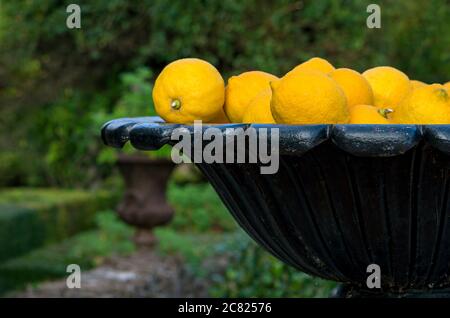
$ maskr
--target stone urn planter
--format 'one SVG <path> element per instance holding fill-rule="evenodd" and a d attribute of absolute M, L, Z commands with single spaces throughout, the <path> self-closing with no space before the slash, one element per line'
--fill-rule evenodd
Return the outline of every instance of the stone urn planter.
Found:
<path fill-rule="evenodd" d="M 240 226 L 265 249 L 284 262 L 311 275 L 343 283 L 339 297 L 449 297 L 450 283 L 450 125 L 257 125 L 216 125 L 225 133 L 225 128 L 279 128 L 279 170 L 275 174 L 265 175 L 260 173 L 261 163 L 198 163 L 199 167 L 214 187 Z M 111 121 L 103 126 L 102 134 L 105 144 L 118 148 L 128 141 L 137 149 L 157 149 L 165 144 L 171 144 L 171 132 L 180 126 L 193 130 L 189 125 L 164 124 L 157 118 L 132 118 Z M 366 283 L 368 276 L 367 267 L 372 264 L 378 265 L 381 270 L 381 288 L 369 289 Z"/>
<path fill-rule="evenodd" d="M 136 155 L 120 154 L 117 161 L 117 165 L 125 183 L 125 191 L 122 200 L 117 207 L 117 211 L 121 219 L 127 223 L 136 227 L 135 242 L 138 246 L 150 246 L 154 244 L 156 240 L 152 230 L 154 227 L 161 226 L 168 223 L 172 219 L 174 212 L 172 208 L 166 200 L 166 189 L 169 177 L 175 165 L 169 159 L 152 159 L 143 155 Z"/>

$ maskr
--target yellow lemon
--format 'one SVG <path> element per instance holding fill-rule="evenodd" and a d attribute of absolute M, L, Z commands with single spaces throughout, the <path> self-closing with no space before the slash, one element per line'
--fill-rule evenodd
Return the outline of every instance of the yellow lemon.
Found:
<path fill-rule="evenodd" d="M 389 120 L 385 118 L 377 107 L 369 105 L 356 105 L 350 109 L 350 124 L 389 124 Z"/>
<path fill-rule="evenodd" d="M 410 81 L 412 89 L 416 89 L 427 85 L 427 84 L 421 81 L 416 80 L 412 80 Z"/>
<path fill-rule="evenodd" d="M 243 122 L 246 123 L 275 124 L 271 111 L 271 104 L 270 106 L 272 94 L 271 88 L 263 91 L 258 95 L 250 102 L 248 107 L 243 117 Z"/>
<path fill-rule="evenodd" d="M 237 123 L 242 122 L 243 117 L 250 102 L 254 98 L 262 91 L 270 88 L 269 82 L 278 80 L 278 77 L 268 73 L 260 71 L 248 71 L 250 72 L 245 72 L 237 76 L 233 76 L 228 80 L 228 84 L 226 88 L 225 111 L 228 117 L 232 122 Z"/>
<path fill-rule="evenodd" d="M 220 110 L 220 111 L 215 117 L 208 121 L 208 123 L 214 123 L 219 124 L 230 123 L 230 121 L 226 115 L 223 109 Z"/>
<path fill-rule="evenodd" d="M 271 108 L 273 117 L 277 123 L 286 124 L 327 124 L 348 123 L 349 119 L 349 112 L 345 95 L 343 91 L 333 79 L 321 72 L 307 70 L 300 72 L 291 72 L 278 81 L 271 83 L 272 91 L 272 95 Z"/>
<path fill-rule="evenodd" d="M 414 90 L 399 106 L 392 115 L 392 121 L 396 123 L 405 124 L 450 124 L 450 93 L 443 85 L 437 84 L 432 84 Z"/>
<path fill-rule="evenodd" d="M 292 70 L 289 72 L 293 72 L 305 70 L 313 70 L 325 73 L 327 74 L 335 70 L 334 66 L 326 60 L 322 58 L 316 57 L 314 57 L 303 63 L 297 66 Z"/>
<path fill-rule="evenodd" d="M 450 90 L 450 81 L 446 83 L 443 85 L 447 90 Z"/>
<path fill-rule="evenodd" d="M 333 71 L 329 74 L 331 78 L 335 80 L 339 85 L 342 89 L 347 98 L 347 103 L 350 108 L 356 105 L 364 104 L 369 105 L 373 105 L 373 94 L 372 89 L 368 81 L 359 73 L 353 70 L 346 68 L 341 68 Z"/>
<path fill-rule="evenodd" d="M 225 90 L 223 78 L 214 66 L 207 62 L 196 58 L 185 58 L 173 62 L 165 67 L 156 79 L 152 93 L 156 112 L 167 122 L 180 123 L 189 123 L 195 120 L 201 120 L 208 121 L 217 116 L 223 106 L 224 102 Z"/>
<path fill-rule="evenodd" d="M 362 74 L 368 81 L 372 88 L 374 96 L 374 106 L 381 108 L 386 108 L 395 109 L 410 92 L 412 88 L 408 76 L 402 72 L 392 67 L 384 66 L 369 69 Z"/>

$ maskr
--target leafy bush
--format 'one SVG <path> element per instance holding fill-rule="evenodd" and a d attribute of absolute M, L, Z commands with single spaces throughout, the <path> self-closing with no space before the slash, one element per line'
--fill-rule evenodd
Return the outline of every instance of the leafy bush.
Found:
<path fill-rule="evenodd" d="M 152 99 L 152 92 L 153 86 L 151 82 L 152 74 L 151 70 L 147 68 L 141 67 L 133 71 L 125 73 L 120 76 L 121 85 L 120 87 L 121 95 L 113 109 L 109 112 L 103 109 L 93 114 L 94 119 L 97 127 L 100 127 L 109 120 L 126 117 L 157 116 Z M 100 164 L 112 164 L 116 161 L 118 152 L 127 153 L 137 153 L 144 154 L 152 158 L 168 158 L 170 155 L 171 147 L 166 145 L 157 151 L 140 151 L 136 150 L 128 143 L 120 150 L 115 149 L 108 147 L 103 147 L 98 154 L 97 161 Z"/>
<path fill-rule="evenodd" d="M 38 179 L 34 185 L 40 186 L 47 185 L 65 187 L 81 186 L 86 187 L 93 187 L 100 178 L 111 173 L 111 164 L 96 163 L 99 151 L 105 147 L 100 138 L 100 131 L 101 125 L 95 122 L 93 114 L 100 109 L 110 108 L 113 103 L 115 93 L 101 92 L 97 94 L 90 94 L 79 91 L 67 90 L 63 97 L 52 103 L 40 107 L 40 111 L 33 114 L 34 118 L 27 128 L 27 139 L 32 141 L 28 148 L 28 152 L 36 153 L 38 158 L 43 158 L 37 161 L 40 165 L 42 179 Z"/>
<path fill-rule="evenodd" d="M 98 184 L 98 180 L 103 180 L 111 175 L 118 152 L 133 153 L 139 152 L 128 144 L 123 151 L 104 146 L 100 138 L 100 130 L 103 124 L 109 120 L 121 117 L 148 116 L 156 115 L 151 99 L 152 85 L 150 79 L 152 72 L 147 68 L 142 67 L 130 72 L 125 72 L 120 77 L 120 82 L 112 90 L 93 94 L 69 89 L 64 92 L 64 96 L 56 101 L 40 108 L 40 111 L 34 114 L 34 119 L 27 128 L 26 140 L 32 140 L 32 144 L 26 142 L 23 146 L 26 150 L 19 146 L 17 157 L 23 160 L 30 152 L 38 154 L 44 160 L 30 161 L 23 161 L 28 171 L 34 171 L 36 177 L 32 179 L 28 178 L 26 183 L 36 186 L 48 185 L 65 187 L 74 186 L 93 187 Z M 170 146 L 165 146 L 160 151 L 140 152 L 154 158 L 166 157 L 170 156 Z"/>
<path fill-rule="evenodd" d="M 323 55 L 338 64 L 365 67 L 379 63 L 406 66 L 407 70 L 415 70 L 412 75 L 425 79 L 433 77 L 435 81 L 448 80 L 449 66 L 443 64 L 450 59 L 448 48 L 449 35 L 439 31 L 449 29 L 448 15 L 450 10 L 446 0 L 416 1 L 384 1 L 380 3 L 382 14 L 382 29 L 366 28 L 367 6 L 372 2 L 368 0 L 353 0 L 293 2 L 289 0 L 279 0 L 262 3 L 257 0 L 240 1 L 236 0 L 205 3 L 201 0 L 181 1 L 145 0 L 138 3 L 121 0 L 104 0 L 82 3 L 82 29 L 77 31 L 66 28 L 65 3 L 51 0 L 43 0 L 38 5 L 29 3 L 23 7 L 14 2 L 3 3 L 3 22 L 0 26 L 0 37 L 6 48 L 3 61 L 9 57 L 12 66 L 22 64 L 24 68 L 33 68 L 22 62 L 31 58 L 39 61 L 41 73 L 57 70 L 64 57 L 65 67 L 70 69 L 75 66 L 90 74 L 89 80 L 95 80 L 97 74 L 105 81 L 113 74 L 145 64 L 158 71 L 171 60 L 186 56 L 198 56 L 209 60 L 226 73 L 256 68 L 276 73 L 283 73 L 302 60 L 313 55 Z"/>
<path fill-rule="evenodd" d="M 238 231 L 234 238 L 218 246 L 216 253 L 229 256 L 228 265 L 224 273 L 214 274 L 214 283 L 210 291 L 212 296 L 217 297 L 328 297 L 336 285 L 335 283 L 315 278 L 291 268 L 275 258 L 258 246 L 245 234 L 241 231 Z"/>
<path fill-rule="evenodd" d="M 190 184 L 183 186 L 178 186 L 172 183 L 168 189 L 168 199 L 175 210 L 175 215 L 170 227 L 180 230 L 195 232 L 216 231 L 229 231 L 236 228 L 236 224 L 233 219 L 212 187 L 208 183 Z"/>
<path fill-rule="evenodd" d="M 0 188 L 4 186 L 15 186 L 23 184 L 26 182 L 27 174 L 28 172 L 27 165 L 21 156 L 17 152 L 9 151 L 0 152 Z"/>

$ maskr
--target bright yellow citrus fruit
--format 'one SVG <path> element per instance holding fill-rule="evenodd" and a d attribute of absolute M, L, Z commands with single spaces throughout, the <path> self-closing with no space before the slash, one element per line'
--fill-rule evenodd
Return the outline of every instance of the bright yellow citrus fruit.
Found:
<path fill-rule="evenodd" d="M 443 85 L 437 84 L 432 84 L 413 90 L 411 94 L 402 102 L 392 115 L 392 121 L 401 124 L 450 124 L 450 93 Z"/>
<path fill-rule="evenodd" d="M 329 74 L 331 78 L 335 80 L 339 85 L 342 89 L 347 98 L 347 103 L 350 108 L 356 105 L 364 104 L 369 105 L 373 105 L 373 94 L 372 89 L 369 83 L 361 74 L 356 71 L 346 68 L 341 68 L 333 71 Z"/>
<path fill-rule="evenodd" d="M 225 111 L 231 122 L 238 123 L 242 122 L 243 117 L 250 102 L 254 98 L 263 91 L 270 88 L 269 82 L 278 80 L 278 77 L 268 73 L 260 71 L 248 71 L 250 72 L 245 72 L 237 76 L 233 76 L 228 80 L 228 84 L 226 88 Z"/>
<path fill-rule="evenodd" d="M 384 66 L 369 69 L 362 74 L 368 81 L 372 88 L 374 96 L 374 106 L 381 108 L 386 108 L 395 109 L 410 92 L 412 88 L 408 76 L 402 72 L 392 67 Z"/>
<path fill-rule="evenodd" d="M 271 102 L 272 92 L 270 88 L 263 91 L 258 95 L 250 102 L 248 107 L 243 117 L 243 123 L 254 123 L 267 124 L 271 124 L 275 123 L 271 111 Z"/>
<path fill-rule="evenodd" d="M 389 120 L 382 116 L 382 115 L 377 107 L 369 105 L 356 105 L 350 109 L 350 124 L 389 124 Z"/>
<path fill-rule="evenodd" d="M 450 81 L 448 82 L 443 85 L 446 89 L 450 91 Z"/>
<path fill-rule="evenodd" d="M 156 79 L 152 93 L 156 112 L 167 122 L 178 123 L 190 123 L 196 120 L 208 121 L 217 116 L 223 106 L 225 93 L 224 82 L 222 77 L 215 67 L 206 61 L 194 58 L 186 58 L 172 62 L 165 67 Z"/>
<path fill-rule="evenodd" d="M 322 58 L 316 57 L 314 57 L 303 63 L 297 66 L 292 70 L 289 72 L 293 72 L 305 70 L 313 70 L 325 73 L 327 74 L 335 70 L 334 66 L 326 60 Z"/>
<path fill-rule="evenodd" d="M 215 117 L 208 121 L 208 123 L 214 123 L 219 124 L 230 123 L 230 121 L 226 115 L 223 109 L 220 110 L 220 111 Z"/>
<path fill-rule="evenodd" d="M 412 89 L 416 89 L 427 85 L 427 84 L 421 81 L 416 80 L 412 80 L 410 81 Z"/>
<path fill-rule="evenodd" d="M 329 124 L 348 123 L 349 119 L 349 112 L 345 95 L 336 82 L 324 73 L 310 70 L 305 70 L 301 72 L 291 72 L 278 81 L 271 83 L 272 91 L 271 111 L 274 118 L 277 123 L 286 124 Z"/>

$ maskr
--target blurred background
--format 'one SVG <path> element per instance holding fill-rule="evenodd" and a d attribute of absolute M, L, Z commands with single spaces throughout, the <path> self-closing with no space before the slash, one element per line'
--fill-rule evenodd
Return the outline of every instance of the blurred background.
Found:
<path fill-rule="evenodd" d="M 173 60 L 185 57 L 203 58 L 215 65 L 225 78 L 245 71 L 258 69 L 281 76 L 296 65 L 313 56 L 324 57 L 337 67 L 348 67 L 361 71 L 378 65 L 391 65 L 407 73 L 411 79 L 442 83 L 450 80 L 450 4 L 448 0 L 392 0 L 376 1 L 381 8 L 381 29 L 368 29 L 366 7 L 374 1 L 356 0 L 283 0 L 261 1 L 149 0 L 137 1 L 115 0 L 79 1 L 45 0 L 0 0 L 0 295 L 7 296 L 179 296 L 265 296 L 321 297 L 329 295 L 335 283 L 312 278 L 284 265 L 256 246 L 237 226 L 213 190 L 192 166 L 176 167 L 162 186 L 167 182 L 167 198 L 173 217 L 170 223 L 154 230 L 158 243 L 146 248 L 137 242 L 132 222 L 123 222 L 116 212 L 124 207 L 124 198 L 135 193 L 120 168 L 121 158 L 140 157 L 152 162 L 166 160 L 170 151 L 164 149 L 152 154 L 140 154 L 130 149 L 120 151 L 103 146 L 99 136 L 101 125 L 112 118 L 154 115 L 151 94 L 153 81 L 164 66 Z M 66 265 L 78 263 L 86 275 L 80 291 L 65 288 Z M 81 29 L 68 29 L 66 7 L 74 2 L 81 7 Z"/>

